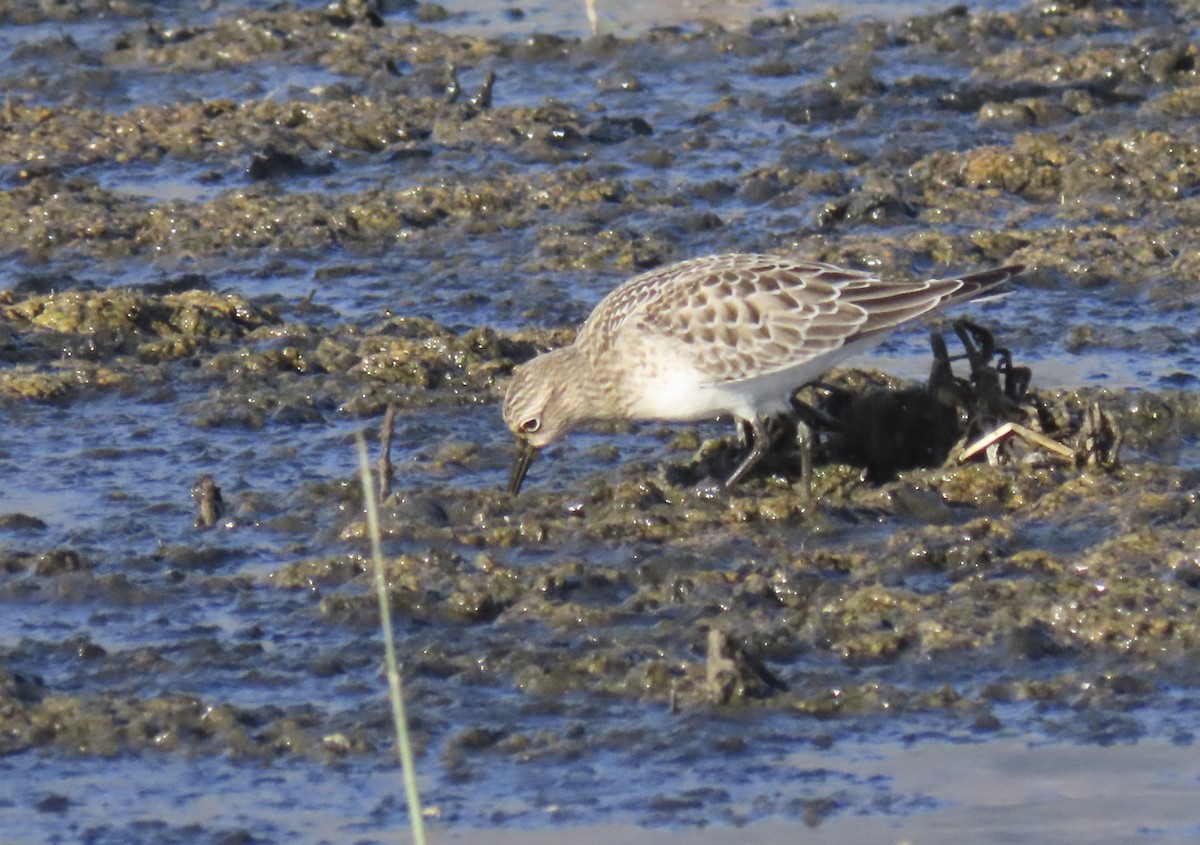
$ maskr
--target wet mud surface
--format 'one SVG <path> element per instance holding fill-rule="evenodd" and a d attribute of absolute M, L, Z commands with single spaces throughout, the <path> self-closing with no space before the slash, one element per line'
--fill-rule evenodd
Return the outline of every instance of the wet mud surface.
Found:
<path fill-rule="evenodd" d="M 840 743 L 1044 738 L 1104 746 L 1142 739 L 1189 745 L 1200 723 L 1199 287 L 1200 91 L 1194 3 L 1038 4 L 1000 12 L 965 7 L 897 21 L 775 14 L 738 29 L 698 23 L 630 36 L 486 38 L 454 32 L 436 5 L 78 3 L 0 5 L 0 415 L 0 771 L 23 788 L 0 800 L 5 828 L 33 842 L 53 827 L 87 841 L 375 841 L 406 825 L 395 771 L 352 435 L 364 430 L 377 446 L 385 409 L 395 406 L 391 489 L 381 506 L 389 580 L 426 801 L 445 827 L 617 823 L 678 826 L 783 818 L 832 827 L 839 817 L 928 813 L 930 801 L 825 758 L 819 770 L 787 763 L 796 753 L 836 751 Z M 677 259 L 730 250 L 790 253 L 905 277 L 1025 262 L 1013 296 L 971 312 L 1033 375 L 1030 389 L 1073 458 L 1010 437 L 1003 461 L 957 461 L 864 479 L 864 466 L 827 436 L 808 496 L 787 453 L 727 493 L 712 488 L 737 458 L 729 426 L 608 425 L 572 437 L 536 463 L 518 500 L 502 492 L 512 448 L 497 405 L 514 365 L 567 341 L 595 301 L 627 275 Z M 933 363 L 927 327 L 916 327 L 831 381 L 846 399 L 918 389 Z M 200 772 L 219 796 L 272 795 L 196 823 L 166 812 Z M 1120 455 L 1093 449 L 1097 412 L 1121 434 Z M 131 813 L 100 784 L 125 778 L 145 811 Z"/>

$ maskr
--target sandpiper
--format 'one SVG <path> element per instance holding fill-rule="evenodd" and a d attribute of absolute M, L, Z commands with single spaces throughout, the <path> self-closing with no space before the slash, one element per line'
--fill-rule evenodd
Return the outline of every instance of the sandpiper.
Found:
<path fill-rule="evenodd" d="M 543 448 L 587 421 L 616 419 L 694 421 L 730 414 L 751 437 L 750 451 L 724 483 L 732 487 L 754 467 L 771 446 L 766 423 L 784 414 L 796 419 L 790 399 L 795 392 L 852 355 L 880 343 L 897 326 L 950 305 L 974 299 L 1024 270 L 1020 264 L 960 276 L 926 281 L 885 281 L 865 272 L 762 254 L 723 254 L 684 261 L 639 275 L 614 288 L 593 310 L 571 345 L 544 353 L 515 369 L 502 406 L 504 419 L 520 447 L 509 480 L 508 491 L 518 493 L 534 456 Z"/>

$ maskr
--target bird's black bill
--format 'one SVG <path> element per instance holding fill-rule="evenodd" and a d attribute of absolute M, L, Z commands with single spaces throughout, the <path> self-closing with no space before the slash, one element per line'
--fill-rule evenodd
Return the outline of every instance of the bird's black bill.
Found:
<path fill-rule="evenodd" d="M 518 442 L 518 453 L 511 470 L 507 490 L 514 496 L 518 494 L 529 469 L 539 450 L 524 440 Z"/>

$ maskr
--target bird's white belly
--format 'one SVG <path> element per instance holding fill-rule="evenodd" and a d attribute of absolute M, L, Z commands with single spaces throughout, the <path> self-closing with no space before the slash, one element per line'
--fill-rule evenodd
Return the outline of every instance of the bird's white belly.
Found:
<path fill-rule="evenodd" d="M 743 404 L 739 396 L 727 388 L 703 383 L 695 369 L 688 367 L 662 367 L 655 373 L 655 377 L 639 386 L 632 397 L 631 415 L 636 418 L 684 421 L 694 421 L 713 418 Z"/>
<path fill-rule="evenodd" d="M 781 414 L 790 410 L 788 399 L 794 391 L 824 374 L 847 358 L 878 343 L 883 338 L 868 338 L 775 372 L 736 381 L 713 381 L 711 375 L 698 371 L 686 357 L 660 350 L 653 367 L 639 368 L 636 384 L 629 384 L 629 410 L 631 418 L 676 421 L 697 421 L 727 414 L 744 419 Z"/>

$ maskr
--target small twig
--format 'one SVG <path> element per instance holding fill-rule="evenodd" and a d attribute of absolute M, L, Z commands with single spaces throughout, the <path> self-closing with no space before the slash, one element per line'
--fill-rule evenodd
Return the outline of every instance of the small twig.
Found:
<path fill-rule="evenodd" d="M 461 93 L 461 84 L 458 78 L 456 65 L 450 64 L 448 67 L 448 81 L 445 90 L 445 102 L 448 104 L 453 104 L 457 102 Z"/>
<path fill-rule="evenodd" d="M 390 456 L 391 443 L 394 431 L 394 424 L 397 411 L 396 403 L 390 403 L 387 408 L 381 426 L 379 454 L 376 464 L 376 474 L 379 480 L 379 502 L 383 502 L 389 495 L 393 473 L 393 468 Z"/>
<path fill-rule="evenodd" d="M 206 530 L 214 526 L 224 516 L 225 508 L 220 489 L 210 474 L 204 474 L 199 476 L 192 489 L 191 494 L 197 505 L 197 513 L 194 523 L 195 529 Z"/>
<path fill-rule="evenodd" d="M 471 97 L 469 101 L 472 106 L 482 110 L 491 109 L 493 100 L 493 90 L 496 76 L 494 71 L 488 71 L 484 81 L 476 94 Z"/>
<path fill-rule="evenodd" d="M 380 544 L 380 529 L 367 448 L 364 437 L 359 432 L 357 442 L 366 514 L 371 542 L 375 577 L 374 581 L 379 604 L 380 622 L 384 644 L 387 675 L 399 756 L 402 768 L 414 845 L 425 845 L 423 814 L 417 787 L 415 767 L 404 708 L 400 674 L 392 631 L 392 624 L 383 559 Z"/>

